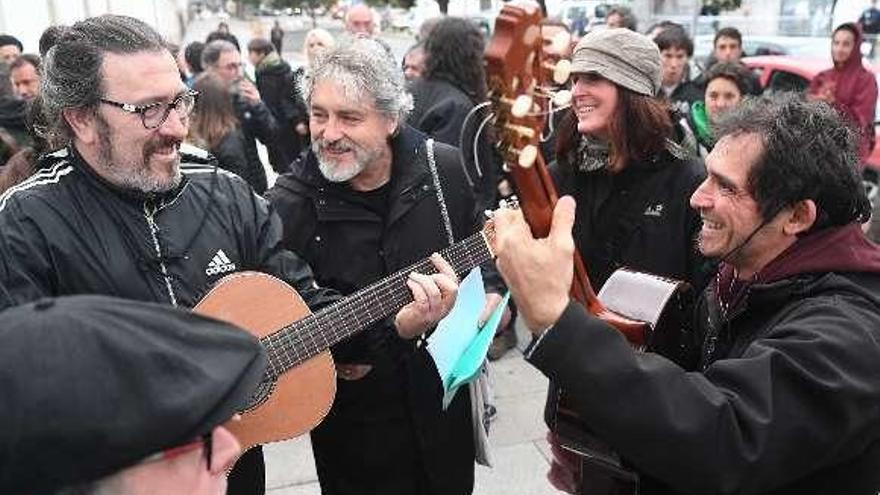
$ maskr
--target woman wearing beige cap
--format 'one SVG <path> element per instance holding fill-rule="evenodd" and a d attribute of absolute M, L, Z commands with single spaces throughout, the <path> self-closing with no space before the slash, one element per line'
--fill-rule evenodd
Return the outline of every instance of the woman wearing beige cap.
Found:
<path fill-rule="evenodd" d="M 689 197 L 706 175 L 701 161 L 691 155 L 690 146 L 682 144 L 684 133 L 667 102 L 656 97 L 661 83 L 660 55 L 657 46 L 646 36 L 624 29 L 609 29 L 588 34 L 576 45 L 572 58 L 572 106 L 560 125 L 556 159 L 551 169 L 561 195 L 572 195 L 577 202 L 574 238 L 585 263 L 592 286 L 598 291 L 614 271 L 622 266 L 690 282 L 698 290 L 702 288 L 708 267 L 693 242 L 700 227 L 700 215 L 688 205 Z M 678 334 L 653 341 L 652 349 L 674 360 L 687 361 L 680 349 Z M 553 416 L 548 407 L 548 420 Z"/>
<path fill-rule="evenodd" d="M 573 195 L 578 203 L 576 237 L 593 285 L 598 290 L 614 270 L 623 266 L 699 283 L 703 260 L 692 243 L 700 224 L 699 215 L 688 206 L 688 198 L 706 174 L 702 163 L 691 155 L 688 146 L 682 144 L 684 133 L 668 104 L 655 96 L 659 92 L 661 76 L 659 50 L 648 37 L 625 29 L 610 29 L 588 34 L 577 44 L 572 57 L 572 106 L 561 125 L 554 174 L 561 193 Z"/>

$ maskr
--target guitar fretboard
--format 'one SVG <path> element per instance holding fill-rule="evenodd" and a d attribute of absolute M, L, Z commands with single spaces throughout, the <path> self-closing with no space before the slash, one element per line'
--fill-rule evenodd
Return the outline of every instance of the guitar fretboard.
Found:
<path fill-rule="evenodd" d="M 438 272 L 428 258 L 417 263 L 384 278 L 261 339 L 268 355 L 270 373 L 277 377 L 297 365 L 317 355 L 343 340 L 398 311 L 413 300 L 411 293 L 405 282 L 412 271 L 424 274 L 433 274 Z M 441 251 L 441 255 L 451 264 L 460 279 L 476 266 L 493 259 L 484 232 L 477 233 Z"/>

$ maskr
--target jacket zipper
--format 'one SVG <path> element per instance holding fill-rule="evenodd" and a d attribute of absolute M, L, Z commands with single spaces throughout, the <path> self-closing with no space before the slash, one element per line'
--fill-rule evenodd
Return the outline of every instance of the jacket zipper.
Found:
<path fill-rule="evenodd" d="M 148 201 L 144 203 L 144 214 L 151 233 L 154 248 L 159 261 L 159 266 L 166 286 L 171 304 L 176 307 L 178 304 L 165 263 L 158 237 L 159 228 L 155 221 L 154 216 L 160 207 L 154 205 L 151 207 L 152 202 Z"/>

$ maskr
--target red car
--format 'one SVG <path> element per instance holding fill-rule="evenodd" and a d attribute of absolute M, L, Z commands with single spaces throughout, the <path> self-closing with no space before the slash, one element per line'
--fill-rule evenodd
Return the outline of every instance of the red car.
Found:
<path fill-rule="evenodd" d="M 810 82 L 821 71 L 831 67 L 831 62 L 829 58 L 773 55 L 769 56 L 743 57 L 742 62 L 758 75 L 762 87 L 766 91 L 793 91 L 804 92 L 809 88 Z M 880 129 L 878 125 L 880 121 L 880 111 L 875 116 L 875 146 L 866 162 L 866 166 L 880 175 Z M 880 67 L 869 64 L 865 67 L 872 71 L 876 77 L 880 76 Z"/>

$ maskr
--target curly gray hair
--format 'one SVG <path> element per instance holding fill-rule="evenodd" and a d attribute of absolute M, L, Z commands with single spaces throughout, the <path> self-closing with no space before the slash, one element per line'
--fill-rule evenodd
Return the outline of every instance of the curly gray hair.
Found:
<path fill-rule="evenodd" d="M 376 110 L 399 124 L 405 120 L 413 106 L 412 96 L 406 91 L 405 80 L 400 66 L 396 64 L 387 46 L 375 39 L 357 38 L 320 54 L 306 75 L 302 89 L 305 102 L 309 105 L 316 85 L 320 81 L 332 81 L 342 87 L 345 97 L 350 101 L 358 101 L 370 97 Z"/>

